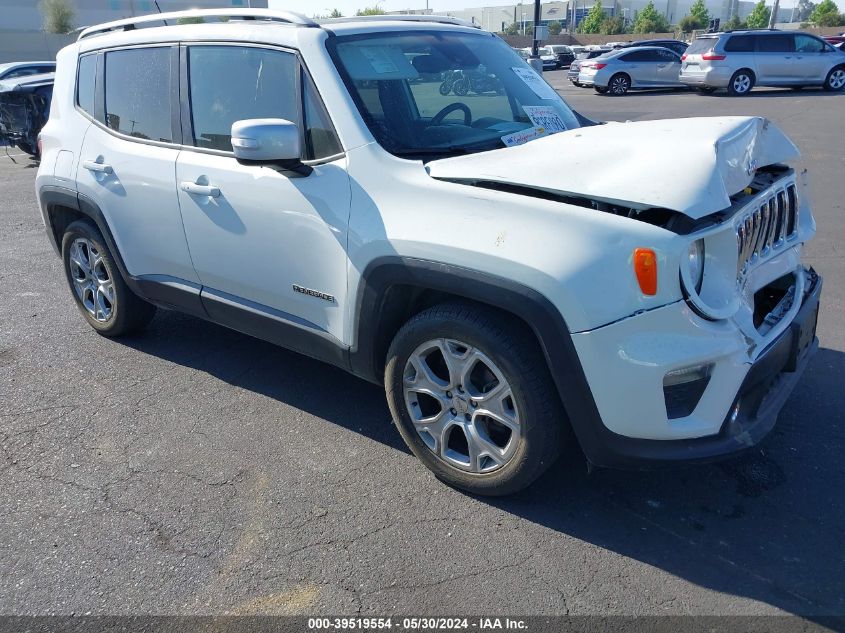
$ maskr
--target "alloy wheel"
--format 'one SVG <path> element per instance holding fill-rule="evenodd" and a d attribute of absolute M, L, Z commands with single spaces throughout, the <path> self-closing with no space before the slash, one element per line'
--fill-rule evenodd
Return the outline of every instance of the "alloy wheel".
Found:
<path fill-rule="evenodd" d="M 832 90 L 839 90 L 845 87 L 845 69 L 837 69 L 832 72 L 829 79 L 828 84 Z"/>
<path fill-rule="evenodd" d="M 612 79 L 610 86 L 610 92 L 615 95 L 622 95 L 628 92 L 628 81 L 625 77 L 619 76 Z"/>
<path fill-rule="evenodd" d="M 114 283 L 110 276 L 102 254 L 92 242 L 84 238 L 78 238 L 73 241 L 69 250 L 69 264 L 73 286 L 78 299 L 85 309 L 93 319 L 99 322 L 106 322 L 111 318 L 116 303 Z"/>
<path fill-rule="evenodd" d="M 738 94 L 744 94 L 750 90 L 751 86 L 751 79 L 748 75 L 744 74 L 740 74 L 734 78 L 733 85 L 734 92 Z"/>
<path fill-rule="evenodd" d="M 480 350 L 458 340 L 441 338 L 428 341 L 417 347 L 407 360 L 403 376 L 403 385 L 405 405 L 419 436 L 436 457 L 450 466 L 473 473 L 488 473 L 502 468 L 513 458 L 522 437 L 519 414 L 512 389 L 503 373 L 490 358 Z"/>

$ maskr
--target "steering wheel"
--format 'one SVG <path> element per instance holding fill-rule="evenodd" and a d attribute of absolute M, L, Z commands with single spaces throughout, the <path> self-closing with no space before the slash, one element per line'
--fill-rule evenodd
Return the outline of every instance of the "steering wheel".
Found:
<path fill-rule="evenodd" d="M 461 102 L 456 102 L 446 106 L 437 113 L 431 120 L 430 125 L 440 125 L 446 117 L 451 113 L 459 110 L 464 112 L 464 123 L 467 127 L 471 126 L 472 120 L 472 115 L 469 107 L 465 104 Z"/>

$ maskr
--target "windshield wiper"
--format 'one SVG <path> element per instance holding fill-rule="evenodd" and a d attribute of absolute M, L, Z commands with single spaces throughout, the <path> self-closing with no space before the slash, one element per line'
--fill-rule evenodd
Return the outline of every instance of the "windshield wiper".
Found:
<path fill-rule="evenodd" d="M 442 147 L 410 148 L 404 148 L 392 151 L 393 154 L 399 156 L 431 156 L 454 155 L 461 155 L 496 149 L 500 147 L 492 146 L 488 143 L 481 145 L 461 145 Z"/>

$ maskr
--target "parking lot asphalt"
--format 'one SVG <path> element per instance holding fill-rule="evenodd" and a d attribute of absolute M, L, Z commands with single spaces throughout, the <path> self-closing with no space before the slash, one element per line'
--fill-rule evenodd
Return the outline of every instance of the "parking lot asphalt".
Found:
<path fill-rule="evenodd" d="M 845 461 L 845 381 L 845 277 L 842 97 L 817 91 L 758 90 L 745 99 L 666 92 L 607 97 L 568 86 L 562 71 L 547 75 L 574 107 L 591 118 L 616 120 L 757 113 L 776 121 L 799 145 L 812 176 L 812 192 L 819 231 L 805 258 L 826 277 L 818 332 L 822 347 L 785 407 L 775 431 L 757 451 L 738 460 L 668 472 L 632 473 L 601 470 L 589 474 L 581 457 L 573 449 L 532 488 L 513 498 L 490 500 L 471 497 L 440 484 L 406 451 L 392 425 L 382 390 L 325 365 L 185 315 L 160 311 L 145 335 L 116 341 L 99 337 L 83 322 L 72 302 L 59 261 L 48 244 L 32 193 L 36 166 L 25 157 L 0 158 L 0 505 L 0 614 L 525 614 L 845 614 Z"/>

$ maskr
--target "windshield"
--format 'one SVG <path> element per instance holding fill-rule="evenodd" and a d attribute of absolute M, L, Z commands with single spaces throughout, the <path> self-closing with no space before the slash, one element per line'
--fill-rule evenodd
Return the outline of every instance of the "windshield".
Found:
<path fill-rule="evenodd" d="M 329 38 L 328 46 L 361 115 L 378 142 L 387 150 L 397 155 L 446 155 L 481 151 L 519 144 L 552 133 L 579 127 L 578 119 L 557 93 L 498 37 L 481 34 L 440 31 L 406 31 L 397 33 L 377 33 Z"/>

